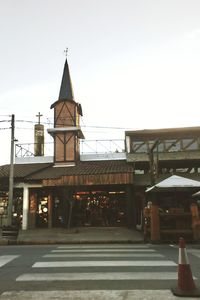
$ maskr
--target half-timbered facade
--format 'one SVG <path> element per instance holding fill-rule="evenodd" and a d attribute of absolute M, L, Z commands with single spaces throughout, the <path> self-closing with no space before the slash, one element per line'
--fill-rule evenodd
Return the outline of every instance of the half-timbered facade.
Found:
<path fill-rule="evenodd" d="M 126 148 L 127 161 L 134 164 L 136 178 L 139 173 L 147 185 L 153 184 L 154 182 L 170 176 L 171 175 L 176 173 L 185 174 L 187 177 L 195 179 L 200 178 L 200 127 L 187 127 L 183 128 L 175 128 L 155 129 L 147 130 L 127 131 L 125 132 Z M 149 183 L 148 181 L 150 177 L 151 181 Z"/>
<path fill-rule="evenodd" d="M 54 163 L 62 165 L 64 164 L 69 165 L 75 164 L 80 158 L 79 143 L 79 139 L 84 137 L 80 127 L 80 115 L 82 115 L 82 109 L 80 104 L 75 102 L 73 92 L 67 60 L 66 60 L 63 73 L 63 76 L 60 89 L 59 97 L 57 101 L 50 106 L 54 109 L 54 128 L 47 131 L 53 136 L 54 140 Z"/>

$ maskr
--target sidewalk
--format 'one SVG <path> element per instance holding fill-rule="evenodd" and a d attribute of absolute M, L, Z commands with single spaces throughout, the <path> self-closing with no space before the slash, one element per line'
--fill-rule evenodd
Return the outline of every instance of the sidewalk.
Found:
<path fill-rule="evenodd" d="M 0 245 L 15 244 L 56 244 L 91 243 L 143 243 L 144 241 L 142 233 L 134 229 L 130 229 L 123 227 L 81 227 L 68 230 L 63 228 L 43 229 L 24 230 L 20 230 L 17 240 L 7 240 L 6 238 L 2 238 L 2 234 L 0 237 Z"/>

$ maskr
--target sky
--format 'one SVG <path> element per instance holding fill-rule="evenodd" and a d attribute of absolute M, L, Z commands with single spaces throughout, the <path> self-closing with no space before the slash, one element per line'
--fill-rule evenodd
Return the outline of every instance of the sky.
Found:
<path fill-rule="evenodd" d="M 15 114 L 15 137 L 19 143 L 34 143 L 34 137 L 33 126 L 37 119 L 36 115 L 40 112 L 44 115 L 41 120 L 45 125 L 45 129 L 53 126 L 53 111 L 49 108 L 58 98 L 65 58 L 64 50 L 68 48 L 67 56 L 75 98 L 82 105 L 83 115 L 81 122 L 84 134 L 86 139 L 123 139 L 125 130 L 199 126 L 200 72 L 200 0 L 51 0 L 0 0 L 0 141 L 1 145 L 0 156 L 0 164 L 8 163 L 10 159 L 10 115 Z M 50 136 L 45 133 L 45 142 L 52 141 Z"/>

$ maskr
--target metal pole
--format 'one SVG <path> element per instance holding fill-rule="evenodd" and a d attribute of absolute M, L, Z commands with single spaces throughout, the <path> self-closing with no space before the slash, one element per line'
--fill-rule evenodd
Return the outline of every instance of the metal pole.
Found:
<path fill-rule="evenodd" d="M 13 200 L 13 186 L 14 168 L 14 134 L 15 122 L 15 118 L 14 114 L 12 114 L 11 119 L 11 143 L 10 160 L 10 167 L 9 182 L 9 186 L 8 203 L 8 216 L 7 223 L 8 225 L 12 225 L 12 218 Z"/>
<path fill-rule="evenodd" d="M 155 183 L 154 167 L 154 154 L 153 152 L 156 146 L 157 148 L 158 146 L 159 140 L 156 140 L 153 144 L 149 150 L 149 154 L 150 168 L 150 173 L 151 185 L 154 185 Z M 157 160 L 158 158 L 158 148 L 157 149 Z"/>

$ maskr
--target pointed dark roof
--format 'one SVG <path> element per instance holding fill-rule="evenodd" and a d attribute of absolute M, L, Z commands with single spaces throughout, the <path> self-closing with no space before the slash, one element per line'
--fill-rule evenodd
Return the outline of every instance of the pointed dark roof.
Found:
<path fill-rule="evenodd" d="M 58 100 L 74 100 L 74 98 L 72 86 L 70 75 L 67 59 L 66 59 L 64 68 L 63 73 L 63 75 L 60 90 L 59 96 Z"/>
<path fill-rule="evenodd" d="M 74 96 L 72 86 L 69 69 L 67 58 L 66 59 L 64 67 L 62 79 L 60 88 L 59 97 L 57 101 L 51 105 L 51 108 L 53 108 L 57 102 L 68 100 L 74 101 Z"/>

